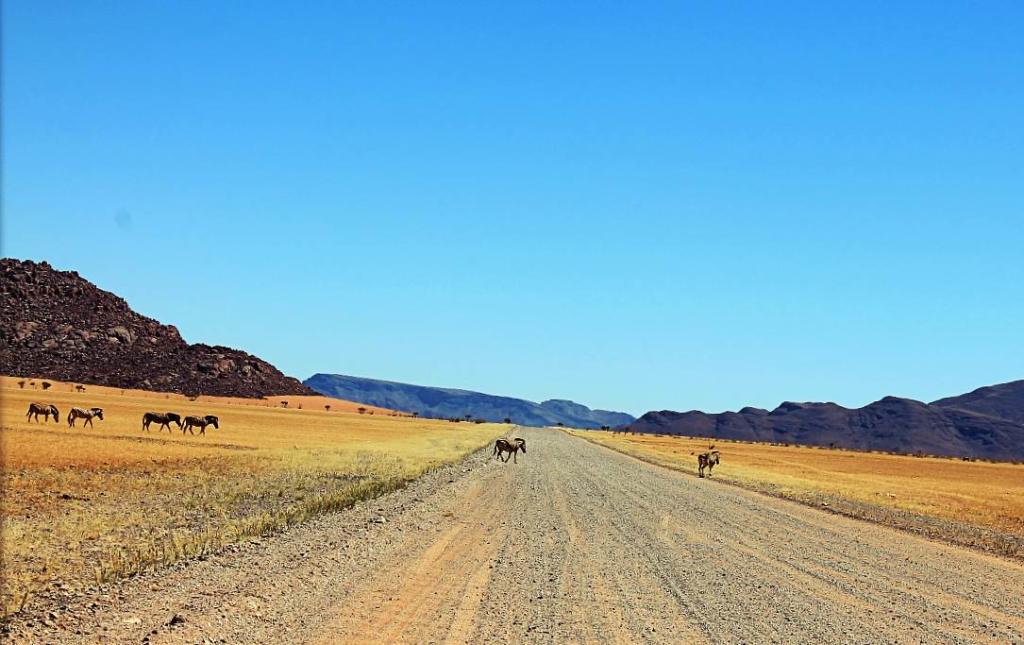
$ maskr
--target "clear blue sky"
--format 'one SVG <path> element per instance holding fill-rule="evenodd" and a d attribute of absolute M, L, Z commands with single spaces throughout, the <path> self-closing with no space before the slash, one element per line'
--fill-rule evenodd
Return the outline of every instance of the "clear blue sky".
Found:
<path fill-rule="evenodd" d="M 301 3 L 46 2 L 7 0 L 3 20 L 3 255 L 51 261 L 125 297 L 136 310 L 178 326 L 187 340 L 244 347 L 302 379 L 321 370 L 541 399 L 557 396 L 637 414 L 649 409 L 773 407 L 782 400 L 830 400 L 857 406 L 889 393 L 929 400 L 1024 374 L 1024 3 L 719 3 Z"/>

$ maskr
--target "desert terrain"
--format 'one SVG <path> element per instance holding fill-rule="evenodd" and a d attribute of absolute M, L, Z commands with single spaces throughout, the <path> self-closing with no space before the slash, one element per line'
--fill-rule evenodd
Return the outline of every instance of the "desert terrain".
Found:
<path fill-rule="evenodd" d="M 72 598 L 43 617 L 16 616 L 7 634 L 15 641 L 58 640 L 65 642 L 566 642 L 1020 642 L 1024 637 L 1024 567 L 1016 561 L 950 545 L 647 463 L 558 430 L 518 428 L 513 433 L 527 439 L 529 451 L 514 463 L 496 462 L 486 449 L 461 462 L 436 469 L 401 489 L 342 512 L 319 516 L 274 536 L 245 540 L 200 559 L 192 559 Z"/>
<path fill-rule="evenodd" d="M 649 462 L 688 473 L 697 473 L 696 455 L 714 446 L 722 452 L 725 466 L 714 470 L 714 479 L 860 519 L 866 519 L 946 541 L 1024 560 L 1024 464 L 1019 463 L 912 456 L 806 446 L 780 445 L 690 437 L 573 430 L 577 436 Z"/>
<path fill-rule="evenodd" d="M 387 410 L 319 396 L 294 396 L 253 399 L 179 395 L 87 385 L 81 392 L 71 383 L 6 377 L 0 380 L 0 453 L 2 457 L 3 572 L 2 595 L 4 613 L 46 605 L 46 599 L 60 598 L 137 573 L 162 568 L 184 558 L 199 557 L 243 539 L 267 534 L 400 486 L 436 466 L 459 460 L 502 433 L 506 426 L 419 420 Z M 221 428 L 207 427 L 205 434 L 184 434 L 180 428 L 141 430 L 141 416 L 148 411 L 174 411 L 183 415 L 218 415 Z M 25 412 L 32 400 L 56 404 L 61 422 L 26 422 Z M 68 427 L 66 416 L 72 407 L 103 407 L 104 419 Z"/>

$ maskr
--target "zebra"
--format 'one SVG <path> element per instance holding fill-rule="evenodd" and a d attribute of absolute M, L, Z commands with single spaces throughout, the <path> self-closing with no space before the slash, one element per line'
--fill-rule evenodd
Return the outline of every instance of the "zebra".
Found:
<path fill-rule="evenodd" d="M 41 413 L 44 417 L 44 420 L 48 422 L 51 415 L 53 416 L 55 421 L 59 423 L 60 419 L 59 415 L 59 411 L 57 407 L 51 404 L 44 404 L 33 402 L 29 406 L 26 416 L 26 420 L 29 421 L 33 419 L 37 422 L 39 422 L 38 417 Z"/>
<path fill-rule="evenodd" d="M 500 459 L 506 463 L 510 455 L 513 459 L 515 464 L 517 462 L 516 456 L 519 450 L 526 454 L 526 441 L 521 438 L 516 438 L 510 441 L 505 439 L 498 439 L 495 443 L 492 455 Z M 506 452 L 509 456 L 502 457 Z"/>
<path fill-rule="evenodd" d="M 214 428 L 219 429 L 219 420 L 217 416 L 211 415 L 207 415 L 203 417 L 191 416 L 186 416 L 182 428 L 183 435 L 186 430 L 188 430 L 190 434 L 194 434 L 192 427 L 199 427 L 201 435 L 205 435 L 205 427 L 212 424 Z"/>
<path fill-rule="evenodd" d="M 720 463 L 720 452 L 717 450 L 711 450 L 709 451 L 698 455 L 698 463 L 699 477 L 703 478 L 705 469 L 706 467 L 708 476 L 710 477 L 713 467 Z"/>
<path fill-rule="evenodd" d="M 77 418 L 81 418 L 85 419 L 83 426 L 93 427 L 92 419 L 97 416 L 102 422 L 103 418 L 103 412 L 102 408 L 95 407 L 86 410 L 81 408 L 74 407 L 70 411 L 67 417 L 69 427 L 75 427 L 75 422 Z"/>
<path fill-rule="evenodd" d="M 142 417 L 143 430 L 149 431 L 149 426 L 152 422 L 156 422 L 160 424 L 158 431 L 166 427 L 170 433 L 170 423 L 176 423 L 180 428 L 182 425 L 180 415 L 172 412 L 163 413 L 147 412 Z"/>

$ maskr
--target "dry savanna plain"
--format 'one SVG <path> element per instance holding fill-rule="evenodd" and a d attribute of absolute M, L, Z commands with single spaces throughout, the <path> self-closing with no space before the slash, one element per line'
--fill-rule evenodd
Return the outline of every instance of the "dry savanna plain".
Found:
<path fill-rule="evenodd" d="M 32 607 L 34 596 L 49 591 L 73 592 L 160 568 L 184 558 L 199 557 L 246 538 L 264 535 L 392 490 L 441 465 L 458 461 L 508 430 L 508 426 L 424 420 L 378 408 L 316 396 L 270 397 L 262 400 L 185 396 L 87 385 L 81 392 L 73 384 L 35 379 L 1 377 L 0 382 L 0 449 L 2 453 L 2 597 L 4 614 Z M 142 431 L 141 418 L 146 411 L 219 416 L 220 428 L 207 427 L 205 435 L 183 434 L 180 429 Z M 93 427 L 67 427 L 67 413 L 71 407 L 103 407 L 105 420 L 95 419 Z M 32 401 L 57 405 L 61 422 L 29 423 L 24 414 Z"/>
<path fill-rule="evenodd" d="M 713 446 L 721 452 L 722 464 L 713 471 L 713 479 L 857 518 L 869 520 L 949 542 L 1024 560 L 1024 464 L 973 461 L 797 446 L 773 445 L 690 437 L 573 430 L 574 435 L 643 460 L 678 471 L 697 473 L 696 455 Z"/>

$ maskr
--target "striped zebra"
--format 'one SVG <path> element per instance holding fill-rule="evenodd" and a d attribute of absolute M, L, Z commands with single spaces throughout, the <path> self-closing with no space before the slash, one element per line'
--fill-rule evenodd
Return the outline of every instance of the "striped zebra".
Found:
<path fill-rule="evenodd" d="M 707 475 L 710 476 L 714 466 L 720 464 L 720 452 L 717 450 L 712 450 L 698 455 L 698 463 L 699 477 L 703 478 L 705 476 L 704 472 L 707 468 Z"/>
<path fill-rule="evenodd" d="M 102 422 L 103 418 L 103 412 L 102 408 L 94 407 L 89 409 L 85 409 L 74 407 L 70 411 L 67 417 L 69 427 L 75 427 L 75 423 L 76 419 L 81 418 L 85 420 L 83 427 L 88 426 L 93 428 L 93 418 L 98 417 Z"/>
<path fill-rule="evenodd" d="M 192 427 L 198 427 L 201 435 L 205 435 L 205 427 L 212 424 L 214 428 L 219 429 L 219 420 L 217 416 L 211 415 L 207 415 L 203 417 L 191 416 L 186 416 L 182 428 L 183 435 L 186 430 L 191 434 L 194 434 Z"/>
<path fill-rule="evenodd" d="M 180 428 L 182 425 L 180 415 L 172 412 L 160 413 L 152 412 L 148 412 L 143 415 L 142 422 L 142 429 L 148 431 L 151 423 L 155 422 L 160 425 L 159 431 L 166 427 L 171 433 L 170 424 L 175 422 Z"/>
<path fill-rule="evenodd" d="M 33 419 L 39 423 L 39 414 L 43 415 L 45 421 L 49 422 L 49 417 L 52 415 L 55 421 L 59 423 L 60 420 L 58 408 L 51 404 L 43 404 L 34 402 L 29 405 L 26 417 L 27 422 Z"/>
<path fill-rule="evenodd" d="M 495 443 L 492 455 L 506 463 L 509 457 L 513 458 L 515 464 L 517 462 L 516 455 L 520 450 L 526 455 L 526 443 L 524 439 L 520 438 L 516 438 L 510 441 L 505 439 L 498 439 Z M 506 452 L 508 455 L 501 458 Z"/>

